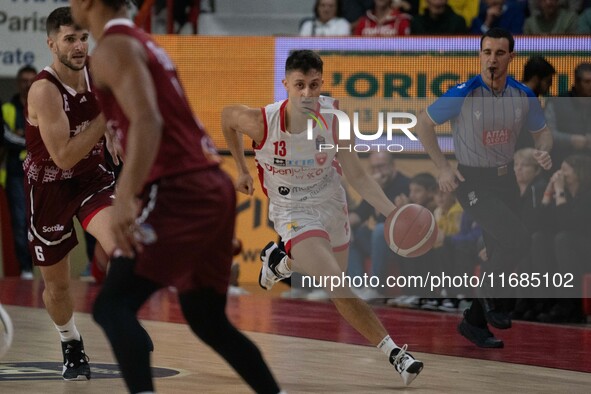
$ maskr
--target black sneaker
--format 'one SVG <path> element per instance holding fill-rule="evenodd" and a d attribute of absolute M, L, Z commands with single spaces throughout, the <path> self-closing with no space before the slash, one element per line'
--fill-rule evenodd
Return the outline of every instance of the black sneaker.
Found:
<path fill-rule="evenodd" d="M 64 361 L 62 373 L 63 379 L 67 381 L 83 381 L 90 380 L 91 374 L 89 363 L 89 357 L 85 354 L 83 342 L 81 337 L 80 341 L 74 340 L 66 342 L 61 342 Z"/>
<path fill-rule="evenodd" d="M 270 290 L 276 282 L 289 277 L 292 274 L 286 275 L 280 274 L 276 269 L 280 262 L 287 258 L 287 254 L 278 247 L 278 245 L 273 242 L 269 242 L 261 251 L 260 258 L 262 262 L 262 266 L 259 275 L 259 283 L 260 287 L 266 290 Z"/>
<path fill-rule="evenodd" d="M 410 353 L 406 352 L 407 346 L 405 344 L 402 348 L 398 348 L 393 349 L 389 357 L 390 363 L 394 366 L 396 370 L 401 376 L 405 385 L 409 385 L 418 375 L 422 371 L 424 364 L 420 361 L 415 359 Z"/>
<path fill-rule="evenodd" d="M 495 337 L 494 336 L 487 327 L 483 328 L 478 327 L 471 324 L 464 318 L 458 326 L 457 329 L 460 334 L 477 346 L 483 348 L 503 348 L 504 346 L 503 341 Z"/>

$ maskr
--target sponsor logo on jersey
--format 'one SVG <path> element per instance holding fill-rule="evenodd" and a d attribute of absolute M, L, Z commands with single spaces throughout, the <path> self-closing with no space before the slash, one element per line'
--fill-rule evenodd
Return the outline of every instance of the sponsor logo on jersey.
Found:
<path fill-rule="evenodd" d="M 274 165 L 281 166 L 281 167 L 285 167 L 286 165 L 286 159 L 276 158 L 274 158 Z"/>
<path fill-rule="evenodd" d="M 264 163 L 264 170 L 268 172 L 271 175 L 275 175 L 288 176 L 295 177 L 295 179 L 314 179 L 325 174 L 325 168 L 305 168 L 301 167 L 287 168 L 278 168 L 268 163 Z"/>
<path fill-rule="evenodd" d="M 475 205 L 478 201 L 478 199 L 476 195 L 475 191 L 472 191 L 468 193 L 469 205 L 470 206 L 471 206 Z"/>
<path fill-rule="evenodd" d="M 483 130 L 483 144 L 486 146 L 492 146 L 496 145 L 505 144 L 509 142 L 509 130 L 505 128 L 500 130 Z"/>
<path fill-rule="evenodd" d="M 88 102 L 87 101 L 87 100 L 85 96 L 83 96 L 80 101 L 80 103 Z"/>
<path fill-rule="evenodd" d="M 324 165 L 328 157 L 328 154 L 324 152 L 319 152 L 321 153 L 316 153 L 315 156 L 316 162 L 320 165 Z"/>
<path fill-rule="evenodd" d="M 280 195 L 285 196 L 289 194 L 290 193 L 290 189 L 288 187 L 284 186 L 279 186 L 278 189 L 279 194 L 282 194 Z"/>
<path fill-rule="evenodd" d="M 286 226 L 288 231 L 292 231 L 296 232 L 302 229 L 303 227 L 304 226 L 299 226 L 297 221 L 291 221 L 293 222 L 289 222 Z"/>
<path fill-rule="evenodd" d="M 316 150 L 320 150 L 320 146 L 324 145 L 326 142 L 325 138 L 322 136 L 318 135 L 315 140 Z"/>
<path fill-rule="evenodd" d="M 42 228 L 42 232 L 46 233 L 59 231 L 63 231 L 64 229 L 64 225 L 58 224 L 51 226 L 43 226 Z"/>

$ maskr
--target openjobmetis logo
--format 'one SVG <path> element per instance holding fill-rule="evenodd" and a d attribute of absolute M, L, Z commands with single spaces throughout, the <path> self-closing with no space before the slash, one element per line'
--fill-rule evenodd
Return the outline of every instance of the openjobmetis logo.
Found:
<path fill-rule="evenodd" d="M 400 152 L 405 148 L 400 144 L 390 143 L 393 139 L 393 130 L 401 130 L 411 141 L 419 141 L 409 129 L 417 125 L 417 119 L 415 115 L 411 113 L 401 112 L 378 112 L 378 130 L 374 133 L 362 133 L 359 129 L 359 113 L 353 112 L 353 129 L 348 115 L 341 110 L 329 108 L 323 108 L 318 112 L 307 112 L 308 117 L 307 126 L 307 140 L 314 140 L 314 131 L 315 124 L 319 126 L 321 130 L 328 130 L 328 123 L 323 115 L 328 114 L 333 116 L 333 121 L 336 121 L 338 126 L 338 132 L 334 134 L 336 139 L 335 144 L 326 143 L 320 144 L 316 147 L 320 152 L 331 150 L 343 150 L 359 152 L 367 152 L 373 150 L 377 151 Z M 374 141 L 383 137 L 384 125 L 384 117 L 386 120 L 386 134 L 387 144 L 381 143 L 355 143 L 356 140 L 365 141 Z M 406 123 L 398 123 L 401 119 L 408 120 Z M 351 133 L 352 128 L 354 133 L 355 137 L 352 137 Z M 344 143 L 352 140 L 354 143 Z"/>

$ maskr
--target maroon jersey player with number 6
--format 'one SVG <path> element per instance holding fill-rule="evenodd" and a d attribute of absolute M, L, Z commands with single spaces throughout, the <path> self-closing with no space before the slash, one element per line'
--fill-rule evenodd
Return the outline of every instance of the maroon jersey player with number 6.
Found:
<path fill-rule="evenodd" d="M 116 238 L 116 248 L 109 272 L 94 307 L 94 317 L 104 330 L 110 342 L 129 390 L 134 393 L 154 391 L 150 367 L 150 345 L 147 337 L 143 335 L 136 314 L 144 302 L 157 290 L 166 286 L 175 286 L 178 290 L 180 304 L 184 315 L 193 332 L 225 359 L 257 393 L 276 393 L 280 390 L 257 347 L 230 323 L 225 313 L 226 295 L 231 267 L 235 212 L 235 193 L 231 180 L 219 167 L 219 159 L 209 138 L 192 113 L 173 64 L 166 53 L 146 33 L 135 27 L 126 16 L 126 0 L 71 0 L 73 17 L 79 25 L 89 28 L 97 43 L 91 64 L 91 69 L 108 126 L 124 148 L 124 166 L 118 180 L 111 231 Z M 143 237 L 134 237 L 139 228 L 145 234 L 151 234 L 149 242 Z"/>

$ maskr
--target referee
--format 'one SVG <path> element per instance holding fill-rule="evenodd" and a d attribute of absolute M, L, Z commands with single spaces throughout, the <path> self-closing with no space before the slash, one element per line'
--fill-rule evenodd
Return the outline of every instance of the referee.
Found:
<path fill-rule="evenodd" d="M 485 272 L 511 272 L 519 260 L 529 252 L 530 237 L 517 212 L 519 193 L 514 173 L 512 160 L 518 135 L 523 128 L 530 131 L 535 143 L 535 158 L 544 169 L 549 169 L 552 165 L 549 153 L 552 146 L 552 135 L 546 124 L 538 99 L 530 89 L 507 75 L 508 67 L 514 57 L 514 39 L 508 31 L 498 28 L 492 28 L 481 37 L 479 55 L 481 66 L 480 74 L 465 82 L 450 89 L 420 114 L 417 127 L 418 136 L 425 149 L 439 170 L 438 180 L 441 191 L 455 191 L 462 207 L 479 223 L 483 230 L 488 260 L 481 270 Z M 504 346 L 502 340 L 495 338 L 488 328 L 488 324 L 500 329 L 511 328 L 511 321 L 498 302 L 490 298 L 478 298 L 464 313 L 464 318 L 458 327 L 458 332 L 477 346 L 487 348 L 500 348 Z M 448 163 L 439 146 L 435 132 L 435 126 L 451 120 L 455 153 L 459 166 L 455 169 Z"/>

